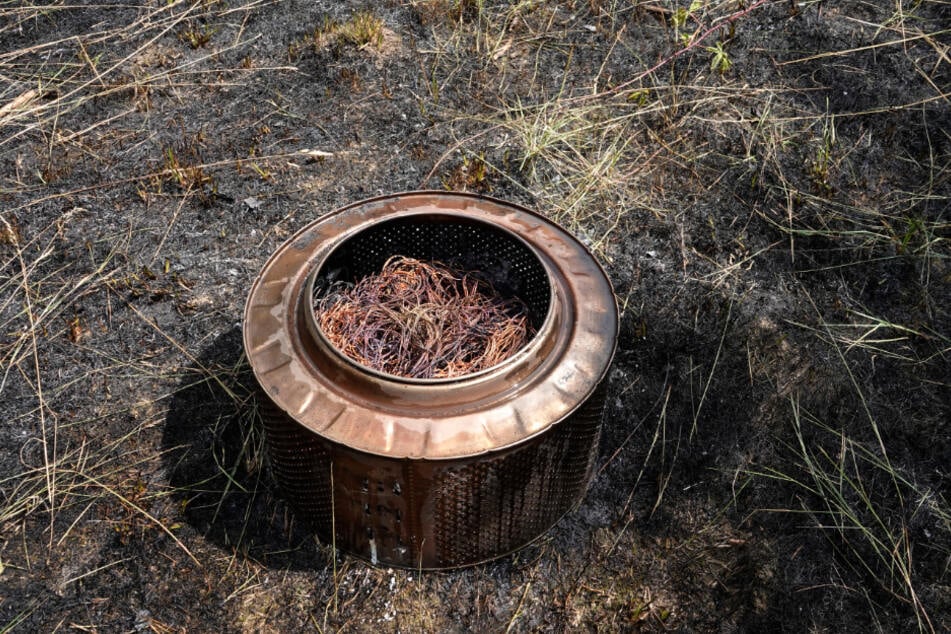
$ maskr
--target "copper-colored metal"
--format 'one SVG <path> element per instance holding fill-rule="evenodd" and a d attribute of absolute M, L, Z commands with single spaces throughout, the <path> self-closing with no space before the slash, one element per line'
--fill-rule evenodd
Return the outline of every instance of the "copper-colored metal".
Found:
<path fill-rule="evenodd" d="M 534 540 L 582 499 L 596 458 L 604 396 L 602 383 L 614 352 L 617 335 L 617 308 L 609 281 L 591 254 L 566 231 L 535 213 L 516 205 L 476 195 L 439 192 L 413 192 L 363 201 L 327 214 L 300 231 L 274 253 L 253 285 L 245 311 L 244 340 L 247 356 L 265 396 L 265 427 L 272 469 L 283 493 L 324 540 L 374 563 L 417 568 L 446 568 L 472 564 L 506 554 Z M 354 362 L 333 347 L 321 333 L 314 317 L 315 288 L 340 279 L 355 280 L 378 269 L 392 255 L 448 261 L 486 275 L 501 293 L 519 297 L 527 306 L 536 334 L 526 347 L 505 362 L 477 373 L 453 379 L 410 379 L 384 374 Z"/>

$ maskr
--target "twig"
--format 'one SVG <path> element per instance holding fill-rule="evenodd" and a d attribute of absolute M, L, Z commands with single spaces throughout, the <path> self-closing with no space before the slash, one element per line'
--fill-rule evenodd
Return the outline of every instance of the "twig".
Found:
<path fill-rule="evenodd" d="M 506 634 L 512 631 L 517 619 L 520 614 L 526 597 L 531 587 L 532 582 L 528 581 L 522 594 L 518 604 L 511 618 L 505 631 Z"/>

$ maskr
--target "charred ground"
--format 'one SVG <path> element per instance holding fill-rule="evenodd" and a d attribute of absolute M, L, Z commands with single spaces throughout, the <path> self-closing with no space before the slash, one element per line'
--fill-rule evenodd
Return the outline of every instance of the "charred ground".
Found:
<path fill-rule="evenodd" d="M 0 7 L 0 371 L 0 628 L 4 631 L 899 631 L 951 629 L 949 473 L 949 209 L 951 8 L 944 2 L 518 2 L 424 0 L 384 3 L 203 0 L 84 6 L 61 4 Z M 610 382 L 598 474 L 583 505 L 536 544 L 496 563 L 449 573 L 378 570 L 338 554 L 300 529 L 271 486 L 240 340 L 241 309 L 250 283 L 271 251 L 297 228 L 340 205 L 375 194 L 420 188 L 467 189 L 514 200 L 542 211 L 580 236 L 606 265 L 618 297 L 623 326 Z"/>

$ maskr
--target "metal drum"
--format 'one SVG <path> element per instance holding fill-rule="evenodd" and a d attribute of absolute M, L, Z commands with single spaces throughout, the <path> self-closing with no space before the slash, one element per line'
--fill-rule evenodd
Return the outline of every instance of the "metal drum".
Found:
<path fill-rule="evenodd" d="M 427 569 L 465 566 L 504 555 L 536 539 L 582 500 L 597 457 L 604 397 L 603 382 L 616 345 L 618 317 L 614 295 L 605 273 L 585 247 L 559 226 L 517 205 L 467 193 L 413 192 L 362 201 L 325 215 L 299 231 L 271 256 L 251 289 L 244 316 L 244 349 L 263 393 L 262 408 L 271 469 L 281 492 L 324 541 L 375 564 Z M 452 263 L 486 277 L 500 294 L 521 298 L 536 333 L 526 346 L 511 358 L 483 371 L 452 379 L 411 379 L 385 374 L 354 362 L 329 343 L 314 319 L 315 288 L 335 280 L 355 281 L 378 270 L 393 255 Z"/>

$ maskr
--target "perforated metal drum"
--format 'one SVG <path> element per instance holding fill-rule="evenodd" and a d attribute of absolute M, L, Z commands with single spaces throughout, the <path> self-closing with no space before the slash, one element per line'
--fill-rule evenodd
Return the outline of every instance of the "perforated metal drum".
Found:
<path fill-rule="evenodd" d="M 266 438 L 272 470 L 281 491 L 323 540 L 374 563 L 415 568 L 450 568 L 476 563 L 506 554 L 539 537 L 582 499 L 596 459 L 604 398 L 603 383 L 617 340 L 617 307 L 608 279 L 591 254 L 566 231 L 531 211 L 509 203 L 473 195 L 437 192 L 415 192 L 363 201 L 325 215 L 299 232 L 277 250 L 254 283 L 245 311 L 244 338 L 246 352 L 263 393 Z M 340 280 L 355 281 L 378 270 L 393 255 L 446 262 L 485 277 L 499 293 L 523 300 L 536 334 L 518 354 L 489 369 L 452 379 L 411 379 L 385 374 L 354 362 L 329 343 L 314 319 L 315 290 Z"/>

